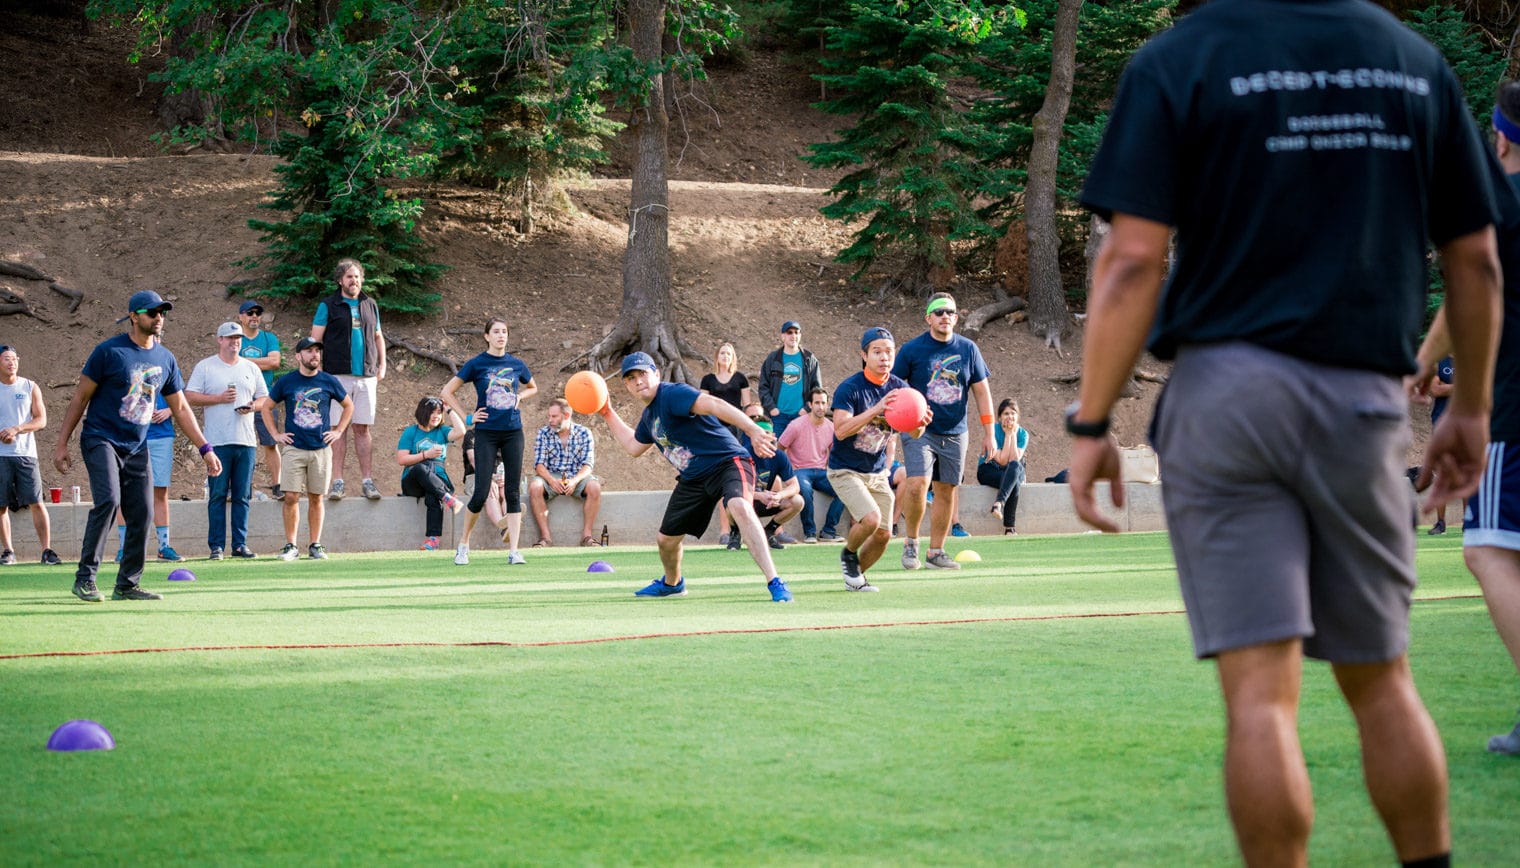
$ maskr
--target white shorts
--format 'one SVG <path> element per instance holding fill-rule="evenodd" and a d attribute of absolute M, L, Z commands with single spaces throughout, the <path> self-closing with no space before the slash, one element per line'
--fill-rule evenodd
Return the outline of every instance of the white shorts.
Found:
<path fill-rule="evenodd" d="M 360 377 L 338 374 L 337 378 L 353 402 L 354 410 L 350 424 L 365 425 L 373 425 L 376 418 L 378 377 Z M 333 401 L 331 409 L 331 424 L 335 425 L 341 417 L 341 404 Z"/>

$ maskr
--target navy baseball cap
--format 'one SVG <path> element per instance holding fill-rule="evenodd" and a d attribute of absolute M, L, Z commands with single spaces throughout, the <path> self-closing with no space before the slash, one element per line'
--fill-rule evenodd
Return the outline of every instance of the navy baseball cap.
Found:
<path fill-rule="evenodd" d="M 117 320 L 118 323 L 124 322 L 134 313 L 156 312 L 160 310 L 167 311 L 172 309 L 172 304 L 166 301 L 156 291 L 146 290 L 134 293 L 129 299 L 127 307 L 128 315 Z"/>
<path fill-rule="evenodd" d="M 896 343 L 890 331 L 883 327 L 873 327 L 866 330 L 863 334 L 861 340 L 861 351 L 868 350 L 870 344 L 877 340 L 884 339 Z"/>
<path fill-rule="evenodd" d="M 792 329 L 797 329 L 800 333 L 801 329 L 800 323 L 790 320 L 783 323 L 780 330 L 783 333 Z"/>
<path fill-rule="evenodd" d="M 621 364 L 621 375 L 626 376 L 633 371 L 642 370 L 657 374 L 658 370 L 651 356 L 643 352 L 636 352 L 624 357 Z"/>
<path fill-rule="evenodd" d="M 304 337 L 299 340 L 295 346 L 295 351 L 298 352 L 311 347 L 323 348 L 323 342 L 308 337 Z"/>
<path fill-rule="evenodd" d="M 241 303 L 238 310 L 238 314 L 243 314 L 253 310 L 263 311 L 263 306 L 259 302 L 250 299 Z"/>

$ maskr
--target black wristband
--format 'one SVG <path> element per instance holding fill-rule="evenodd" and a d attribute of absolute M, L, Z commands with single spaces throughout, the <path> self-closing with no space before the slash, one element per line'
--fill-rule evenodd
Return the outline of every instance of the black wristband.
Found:
<path fill-rule="evenodd" d="M 1080 403 L 1074 401 L 1065 411 L 1065 428 L 1070 435 L 1080 437 L 1101 438 L 1107 435 L 1110 425 L 1110 420 L 1107 416 L 1096 422 L 1078 422 L 1075 418 L 1080 409 Z"/>

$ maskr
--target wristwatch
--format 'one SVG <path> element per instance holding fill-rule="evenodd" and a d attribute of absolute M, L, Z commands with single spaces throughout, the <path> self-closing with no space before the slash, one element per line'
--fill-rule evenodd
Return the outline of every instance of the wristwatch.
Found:
<path fill-rule="evenodd" d="M 1097 422 L 1078 422 L 1075 417 L 1080 411 L 1080 402 L 1074 402 L 1065 410 L 1065 428 L 1070 435 L 1080 437 L 1101 438 L 1107 435 L 1110 425 L 1110 420 L 1107 416 Z"/>

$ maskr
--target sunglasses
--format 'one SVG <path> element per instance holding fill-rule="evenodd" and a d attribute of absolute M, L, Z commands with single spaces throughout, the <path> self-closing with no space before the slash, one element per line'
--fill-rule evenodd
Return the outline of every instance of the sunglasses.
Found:
<path fill-rule="evenodd" d="M 155 318 L 160 318 L 166 316 L 167 311 L 160 308 L 159 309 L 134 311 L 135 314 L 147 316 Z"/>
<path fill-rule="evenodd" d="M 954 316 L 958 314 L 958 310 L 952 309 L 941 308 L 932 312 L 931 315 L 942 316 Z"/>
<path fill-rule="evenodd" d="M 245 311 L 243 315 L 248 316 L 262 316 L 263 311 L 259 308 L 254 308 L 247 311 Z"/>

